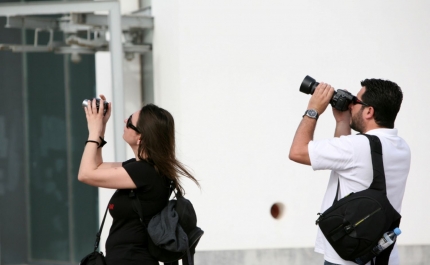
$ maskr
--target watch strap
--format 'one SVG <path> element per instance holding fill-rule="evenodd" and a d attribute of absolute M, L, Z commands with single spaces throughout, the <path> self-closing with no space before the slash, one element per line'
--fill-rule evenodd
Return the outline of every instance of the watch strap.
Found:
<path fill-rule="evenodd" d="M 307 109 L 309 110 L 306 110 L 303 116 L 301 117 L 303 117 L 307 116 L 316 120 L 318 120 L 319 116 L 318 112 L 316 110 L 312 109 Z M 315 112 L 316 115 L 314 116 L 309 114 L 309 112 L 312 112 L 310 111 Z"/>

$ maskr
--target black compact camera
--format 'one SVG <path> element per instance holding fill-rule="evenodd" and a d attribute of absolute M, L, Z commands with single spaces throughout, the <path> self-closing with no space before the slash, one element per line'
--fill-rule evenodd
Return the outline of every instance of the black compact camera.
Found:
<path fill-rule="evenodd" d="M 108 109 L 108 103 L 106 100 L 104 103 L 104 110 L 103 115 L 105 115 Z M 84 101 L 82 103 L 82 107 L 84 107 L 84 108 L 88 106 L 88 102 L 91 100 L 87 99 L 84 99 Z M 97 112 L 98 112 L 100 104 L 100 99 L 98 98 L 96 98 L 96 104 Z"/>
<path fill-rule="evenodd" d="M 348 110 L 349 105 L 353 100 L 355 96 L 345 90 L 338 89 L 338 90 L 334 92 L 333 96 L 330 102 L 331 106 L 340 111 L 344 111 Z M 314 93 L 315 89 L 319 84 L 319 83 L 315 81 L 316 80 L 309 76 L 306 76 L 302 82 L 301 86 L 300 87 L 300 92 L 302 92 L 306 94 L 310 94 L 312 95 Z"/>

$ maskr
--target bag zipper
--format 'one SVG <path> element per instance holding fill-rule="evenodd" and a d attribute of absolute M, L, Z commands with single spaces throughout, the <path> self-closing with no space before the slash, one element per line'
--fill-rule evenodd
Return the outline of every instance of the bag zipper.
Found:
<path fill-rule="evenodd" d="M 375 214 L 375 213 L 379 212 L 382 208 L 381 207 L 377 209 L 360 220 L 353 225 L 349 225 L 344 228 L 344 229 L 347 234 L 351 233 L 354 229 L 364 221 Z"/>
<path fill-rule="evenodd" d="M 374 211 L 363 218 L 357 222 L 353 225 L 346 226 L 345 229 L 347 231 L 351 229 L 353 229 L 359 225 L 364 221 L 378 212 L 383 208 L 380 207 Z M 324 214 L 320 213 L 318 213 L 319 217 L 316 221 L 316 225 L 318 225 L 321 219 L 323 219 L 325 217 Z"/>
<path fill-rule="evenodd" d="M 382 209 L 381 207 L 377 209 L 376 210 L 365 217 L 357 222 L 357 223 L 354 224 L 354 228 L 360 224 L 365 220 L 372 216 L 373 215 L 381 210 Z"/>

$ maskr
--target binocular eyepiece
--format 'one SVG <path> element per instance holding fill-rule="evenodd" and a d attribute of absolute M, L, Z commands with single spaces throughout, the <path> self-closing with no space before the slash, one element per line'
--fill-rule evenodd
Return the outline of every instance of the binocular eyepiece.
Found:
<path fill-rule="evenodd" d="M 92 100 L 86 99 L 84 99 L 83 103 L 82 101 L 82 106 L 83 108 L 87 107 L 89 103 Z M 106 113 L 108 109 L 108 102 L 106 101 L 104 101 L 104 110 L 103 115 L 106 115 Z M 96 98 L 96 104 L 97 112 L 98 112 L 100 104 L 100 99 L 98 98 Z"/>
<path fill-rule="evenodd" d="M 354 100 L 355 96 L 345 90 L 339 89 L 338 90 L 334 92 L 332 99 L 330 100 L 330 104 L 336 109 L 340 111 L 344 111 L 348 110 L 349 104 Z M 301 86 L 300 87 L 300 92 L 307 94 L 313 94 L 316 88 L 319 84 L 316 80 L 311 77 L 307 75 L 302 82 Z"/>

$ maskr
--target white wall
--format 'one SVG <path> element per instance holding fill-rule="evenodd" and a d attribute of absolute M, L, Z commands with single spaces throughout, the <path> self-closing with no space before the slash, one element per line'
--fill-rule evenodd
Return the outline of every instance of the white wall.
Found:
<path fill-rule="evenodd" d="M 189 181 L 185 182 L 188 194 L 198 213 L 198 224 L 206 232 L 199 245 L 199 250 L 305 247 L 313 246 L 316 229 L 315 222 L 330 172 L 313 172 L 311 168 L 293 163 L 288 158 L 288 151 L 296 129 L 306 108 L 309 96 L 298 91 L 302 79 L 307 75 L 356 94 L 360 88 L 360 81 L 366 78 L 384 78 L 397 82 L 403 89 L 404 101 L 396 123 L 400 135 L 409 142 L 412 152 L 412 164 L 403 205 L 402 234 L 398 244 L 430 244 L 429 214 L 426 195 L 430 189 L 428 173 L 427 153 L 430 148 L 428 114 L 430 59 L 430 1 L 372 0 L 350 1 L 282 1 L 222 0 L 216 1 L 165 0 L 152 2 L 155 21 L 154 42 L 154 69 L 155 103 L 172 112 L 176 122 L 178 157 L 192 169 L 202 186 L 201 191 Z M 333 136 L 334 122 L 329 109 L 318 121 L 315 140 Z M 274 202 L 285 203 L 286 211 L 282 219 L 276 220 L 271 217 L 269 210 Z"/>

